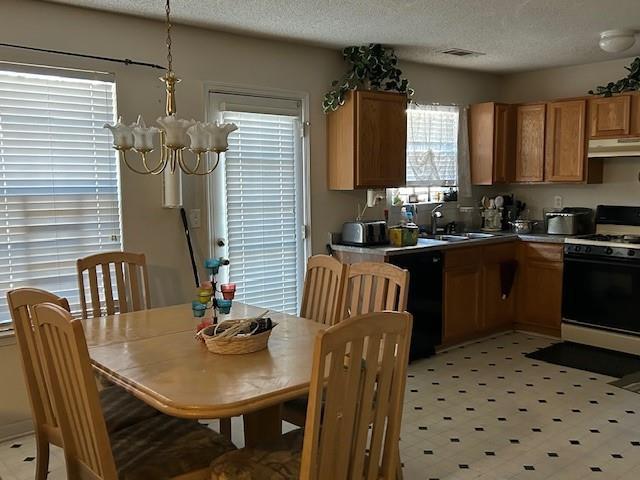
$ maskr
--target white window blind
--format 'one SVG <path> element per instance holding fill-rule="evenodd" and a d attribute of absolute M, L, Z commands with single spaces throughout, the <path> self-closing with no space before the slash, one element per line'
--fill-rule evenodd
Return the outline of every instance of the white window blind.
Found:
<path fill-rule="evenodd" d="M 302 239 L 299 170 L 299 120 L 297 116 L 243 111 L 221 111 L 222 121 L 236 123 L 240 128 L 229 136 L 229 149 L 225 155 L 225 203 L 229 266 L 229 280 L 237 284 L 236 299 L 249 304 L 284 312 L 295 313 L 298 305 L 299 289 L 299 267 L 302 263 Z"/>
<path fill-rule="evenodd" d="M 458 135 L 459 107 L 453 106 L 427 105 L 420 105 L 412 104 L 408 110 L 407 121 L 407 186 L 456 186 L 458 182 Z"/>
<path fill-rule="evenodd" d="M 111 82 L 0 70 L 0 322 L 10 322 L 5 293 L 11 289 L 27 286 L 41 288 L 68 298 L 73 310 L 77 310 L 79 303 L 75 261 L 100 250 L 121 250 L 118 171 L 115 151 L 111 148 L 110 133 L 103 128 L 104 123 L 113 122 L 115 115 L 115 84 Z"/>

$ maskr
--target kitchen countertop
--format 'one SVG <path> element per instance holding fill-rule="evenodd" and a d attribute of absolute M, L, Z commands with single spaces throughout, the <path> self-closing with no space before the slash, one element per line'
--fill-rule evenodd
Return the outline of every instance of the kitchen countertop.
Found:
<path fill-rule="evenodd" d="M 417 245 L 413 246 L 399 247 L 395 247 L 387 245 L 364 247 L 333 244 L 331 246 L 332 250 L 371 255 L 390 256 L 409 254 L 432 250 L 442 250 L 461 247 L 479 245 L 485 245 L 520 240 L 530 242 L 538 242 L 562 244 L 567 236 L 560 235 L 552 235 L 543 233 L 518 234 L 506 232 L 494 233 L 492 237 L 466 240 L 453 242 L 419 238 Z"/>

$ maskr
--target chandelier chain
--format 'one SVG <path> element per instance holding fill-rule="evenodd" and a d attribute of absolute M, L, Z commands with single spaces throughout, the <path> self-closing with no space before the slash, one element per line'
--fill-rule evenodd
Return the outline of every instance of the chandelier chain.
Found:
<path fill-rule="evenodd" d="M 166 31 L 167 35 L 166 38 L 167 56 L 168 68 L 168 72 L 173 72 L 172 65 L 172 43 L 171 32 L 172 26 L 170 18 L 171 10 L 170 4 L 170 0 L 166 0 L 165 12 L 166 14 Z"/>

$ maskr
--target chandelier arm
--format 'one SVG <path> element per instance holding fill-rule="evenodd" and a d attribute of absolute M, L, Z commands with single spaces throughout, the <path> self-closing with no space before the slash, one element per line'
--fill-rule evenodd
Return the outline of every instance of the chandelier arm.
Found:
<path fill-rule="evenodd" d="M 191 175 L 204 176 L 211 174 L 218 166 L 220 161 L 220 157 L 219 153 L 216 153 L 216 161 L 215 163 L 210 169 L 203 172 L 192 171 L 186 172 Z M 181 159 L 181 167 L 183 167 L 184 163 Z"/>
<path fill-rule="evenodd" d="M 143 171 L 136 168 L 131 165 L 128 160 L 126 155 L 126 151 L 122 150 L 119 150 L 120 154 L 120 157 L 124 162 L 129 169 L 136 173 L 144 175 L 148 175 L 152 173 L 151 171 L 147 170 Z"/>
<path fill-rule="evenodd" d="M 187 163 L 182 154 L 178 158 L 179 164 L 181 169 L 186 173 L 190 175 L 194 175 L 198 174 L 198 170 L 201 163 L 202 153 L 195 153 L 196 161 L 195 165 L 193 169 L 188 166 Z"/>
<path fill-rule="evenodd" d="M 161 152 L 159 163 L 152 168 L 149 168 L 147 161 L 147 153 L 141 153 L 143 165 L 148 172 L 154 175 L 161 173 L 166 168 L 167 162 L 163 158 L 163 156 Z"/>

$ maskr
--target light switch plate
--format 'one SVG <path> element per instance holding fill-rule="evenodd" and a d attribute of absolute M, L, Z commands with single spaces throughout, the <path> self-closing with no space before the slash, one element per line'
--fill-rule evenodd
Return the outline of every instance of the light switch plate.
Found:
<path fill-rule="evenodd" d="M 190 227 L 193 228 L 200 228 L 201 226 L 201 213 L 200 209 L 191 209 L 189 212 L 189 219 Z"/>

